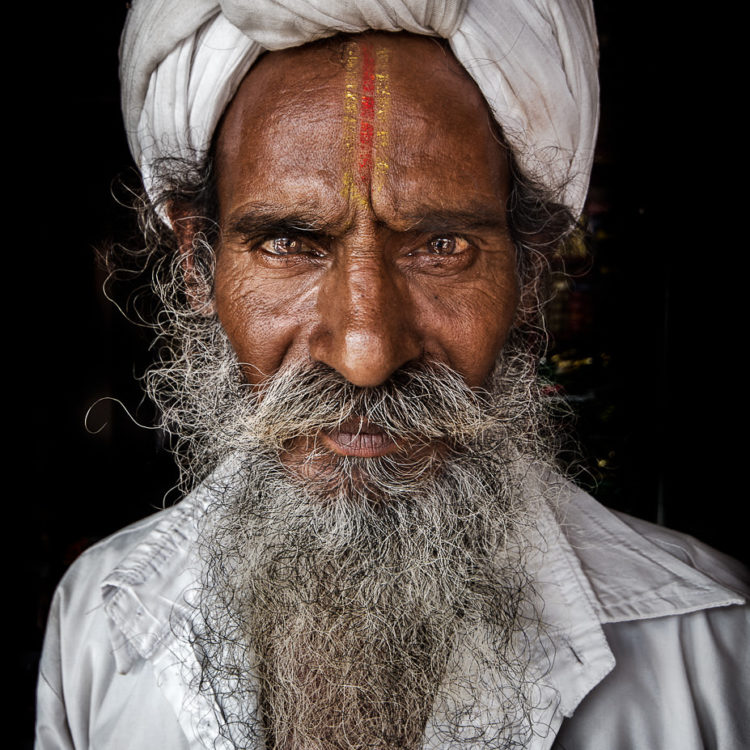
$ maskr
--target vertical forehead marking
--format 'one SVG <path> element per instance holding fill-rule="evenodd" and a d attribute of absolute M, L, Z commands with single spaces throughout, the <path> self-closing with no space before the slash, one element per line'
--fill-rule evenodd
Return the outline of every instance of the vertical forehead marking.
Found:
<path fill-rule="evenodd" d="M 390 94 L 388 72 L 388 51 L 382 48 L 375 50 L 371 42 L 347 44 L 345 56 L 344 121 L 343 127 L 344 141 L 344 159 L 343 192 L 346 197 L 353 198 L 362 205 L 367 205 L 371 188 L 377 190 L 381 188 L 388 166 L 382 156 L 388 140 L 386 125 L 389 108 Z"/>
<path fill-rule="evenodd" d="M 353 173 L 351 168 L 354 158 L 358 104 L 357 99 L 357 79 L 359 63 L 358 46 L 355 42 L 346 44 L 345 52 L 344 121 L 343 125 L 344 157 L 343 192 L 345 198 L 353 197 L 357 192 Z"/>
<path fill-rule="evenodd" d="M 373 156 L 375 96 L 375 59 L 371 44 L 366 43 L 362 45 L 361 72 L 361 81 L 358 148 L 357 169 L 360 189 L 369 187 L 372 170 Z"/>
<path fill-rule="evenodd" d="M 375 141 L 374 145 L 375 163 L 373 185 L 375 192 L 382 190 L 389 166 L 385 158 L 387 153 L 388 137 L 387 127 L 390 111 L 390 85 L 388 65 L 388 50 L 384 48 L 378 48 L 376 55 L 376 95 L 377 107 L 375 113 Z"/>

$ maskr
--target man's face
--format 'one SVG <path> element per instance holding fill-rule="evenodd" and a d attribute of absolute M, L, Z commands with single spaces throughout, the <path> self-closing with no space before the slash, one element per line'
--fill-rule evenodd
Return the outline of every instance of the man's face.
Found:
<path fill-rule="evenodd" d="M 472 388 L 485 384 L 511 326 L 518 298 L 514 250 L 506 223 L 509 170 L 505 151 L 493 134 L 490 115 L 480 92 L 456 62 L 434 39 L 370 33 L 341 48 L 323 44 L 266 54 L 247 76 L 226 113 L 218 135 L 216 156 L 220 233 L 215 280 L 215 309 L 250 383 L 259 384 L 283 367 L 312 361 L 327 364 L 356 386 L 379 386 L 406 363 L 429 359 L 451 366 Z M 320 435 L 326 447 L 341 455 L 382 456 L 395 448 L 382 434 L 361 424 Z"/>

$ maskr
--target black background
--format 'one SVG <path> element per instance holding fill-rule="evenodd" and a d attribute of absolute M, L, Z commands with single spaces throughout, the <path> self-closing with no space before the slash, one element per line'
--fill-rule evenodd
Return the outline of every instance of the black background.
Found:
<path fill-rule="evenodd" d="M 118 405 L 105 401 L 92 409 L 90 424 L 103 430 L 92 435 L 83 426 L 87 410 L 102 396 L 118 398 L 141 421 L 151 418 L 135 379 L 148 362 L 148 333 L 129 324 L 101 294 L 103 278 L 92 249 L 131 232 L 130 217 L 111 197 L 112 181 L 131 168 L 118 107 L 117 48 L 126 5 L 82 0 L 44 10 L 44 18 L 26 18 L 18 24 L 19 51 L 8 67 L 6 95 L 6 254 L 6 446 L 7 550 L 12 554 L 10 613 L 21 629 L 13 641 L 22 675 L 20 733 L 27 740 L 33 712 L 31 696 L 49 596 L 64 569 L 85 546 L 177 498 L 168 492 L 176 477 L 170 458 L 160 447 L 157 433 L 138 428 Z M 628 2 L 596 2 L 602 49 L 602 125 L 595 183 L 606 193 L 614 241 L 605 252 L 610 274 L 599 336 L 617 363 L 614 391 L 604 396 L 616 406 L 619 460 L 611 502 L 622 509 L 688 532 L 735 556 L 748 560 L 743 504 L 744 437 L 744 268 L 741 264 L 743 213 L 734 208 L 732 183 L 741 149 L 732 129 L 736 93 L 727 81 L 723 41 L 700 19 L 653 16 L 652 3 Z"/>

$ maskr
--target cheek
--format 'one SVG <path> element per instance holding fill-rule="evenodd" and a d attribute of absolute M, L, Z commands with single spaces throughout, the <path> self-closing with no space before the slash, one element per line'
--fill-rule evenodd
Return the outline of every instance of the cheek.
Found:
<path fill-rule="evenodd" d="M 492 282 L 485 281 L 464 287 L 456 287 L 433 293 L 429 300 L 429 310 L 424 310 L 423 320 L 430 320 L 436 349 L 440 350 L 450 366 L 461 374 L 470 387 L 479 387 L 484 385 L 504 344 L 515 317 L 518 301 L 518 288 L 514 275 L 508 275 Z"/>
<path fill-rule="evenodd" d="M 307 296 L 298 286 L 286 280 L 282 283 L 250 267 L 247 254 L 226 252 L 220 253 L 217 262 L 215 281 L 215 303 L 217 315 L 240 361 L 245 365 L 244 371 L 249 382 L 257 383 L 278 370 L 295 349 L 302 322 L 306 317 L 304 312 Z"/>

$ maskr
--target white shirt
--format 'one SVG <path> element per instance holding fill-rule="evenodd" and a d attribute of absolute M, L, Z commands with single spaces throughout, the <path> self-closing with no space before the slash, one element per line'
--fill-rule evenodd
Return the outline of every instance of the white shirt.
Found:
<path fill-rule="evenodd" d="M 582 491 L 568 487 L 559 511 L 544 510 L 539 529 L 548 545 L 536 576 L 555 657 L 547 678 L 550 702 L 536 717 L 540 728 L 528 750 L 737 750 L 750 747 L 750 608 L 744 605 L 750 589 L 744 567 L 691 538 L 606 509 Z M 180 629 L 188 627 L 191 609 L 184 600 L 197 579 L 192 544 L 196 537 L 196 523 L 208 501 L 207 490 L 199 489 L 180 503 L 123 530 L 86 551 L 69 569 L 55 593 L 48 623 L 38 686 L 36 750 L 220 750 L 227 747 L 218 737 L 213 709 L 186 677 L 184 665 L 195 666 L 195 657 Z"/>

